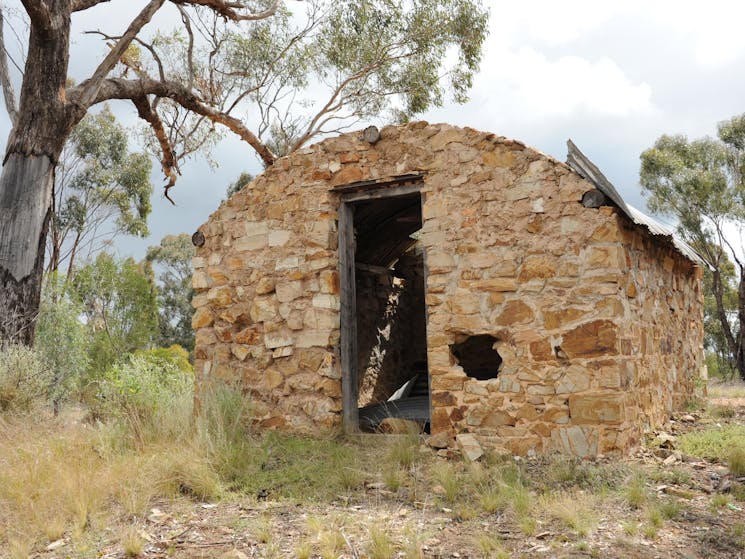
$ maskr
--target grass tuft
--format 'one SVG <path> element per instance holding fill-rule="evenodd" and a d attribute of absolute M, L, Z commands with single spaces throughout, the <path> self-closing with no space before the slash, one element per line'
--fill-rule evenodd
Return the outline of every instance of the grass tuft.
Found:
<path fill-rule="evenodd" d="M 393 557 L 396 552 L 396 546 L 388 533 L 384 530 L 376 526 L 370 527 L 368 532 L 369 540 L 367 547 L 367 551 L 370 559 L 389 559 Z"/>

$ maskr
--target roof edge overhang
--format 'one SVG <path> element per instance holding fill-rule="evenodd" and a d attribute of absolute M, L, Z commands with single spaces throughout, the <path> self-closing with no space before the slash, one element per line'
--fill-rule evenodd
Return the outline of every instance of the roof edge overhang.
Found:
<path fill-rule="evenodd" d="M 691 246 L 681 239 L 669 228 L 636 208 L 625 202 L 614 186 L 591 160 L 583 154 L 581 150 L 569 139 L 567 143 L 568 150 L 566 163 L 570 168 L 592 184 L 618 207 L 634 224 L 644 227 L 653 236 L 659 236 L 667 238 L 679 253 L 697 265 L 709 267 L 704 260 Z"/>

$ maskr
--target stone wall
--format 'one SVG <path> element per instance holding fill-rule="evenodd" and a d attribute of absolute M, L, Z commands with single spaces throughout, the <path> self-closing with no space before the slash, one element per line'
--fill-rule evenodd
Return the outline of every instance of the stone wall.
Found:
<path fill-rule="evenodd" d="M 632 448 L 645 427 L 659 424 L 668 413 L 688 398 L 702 367 L 702 317 L 701 272 L 662 237 L 655 238 L 611 207 L 587 209 L 580 202 L 583 194 L 594 187 L 563 164 L 514 141 L 476 130 L 420 123 L 384 128 L 376 145 L 363 142 L 357 133 L 328 140 L 281 159 L 219 208 L 201 229 L 207 240 L 194 259 L 196 362 L 199 382 L 214 378 L 240 381 L 254 399 L 258 421 L 264 426 L 314 431 L 341 423 L 341 401 L 337 211 L 340 203 L 334 187 L 369 179 L 382 179 L 412 172 L 424 173 L 421 243 L 425 259 L 427 323 L 427 356 L 432 392 L 432 432 L 447 437 L 470 431 L 483 444 L 522 454 L 557 450 L 583 456 Z M 479 333 L 494 336 L 503 361 L 497 379 L 471 380 L 456 363 L 449 346 Z"/>

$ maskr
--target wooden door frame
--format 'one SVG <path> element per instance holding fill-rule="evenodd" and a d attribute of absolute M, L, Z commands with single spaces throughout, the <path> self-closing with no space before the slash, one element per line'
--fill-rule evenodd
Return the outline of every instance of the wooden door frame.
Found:
<path fill-rule="evenodd" d="M 338 222 L 339 240 L 338 244 L 340 288 L 340 347 L 342 394 L 342 424 L 345 434 L 359 433 L 358 377 L 359 379 L 356 291 L 354 216 L 355 203 L 369 200 L 391 198 L 415 194 L 420 195 L 420 205 L 424 203 L 422 189 L 424 184 L 419 175 L 411 183 L 398 186 L 389 186 L 400 181 L 388 183 L 377 182 L 341 195 L 338 213 Z M 430 416 L 431 414 L 431 390 L 430 392 Z"/>

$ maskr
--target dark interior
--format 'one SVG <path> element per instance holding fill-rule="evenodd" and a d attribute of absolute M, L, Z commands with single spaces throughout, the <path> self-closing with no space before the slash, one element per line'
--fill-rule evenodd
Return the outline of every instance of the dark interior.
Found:
<path fill-rule="evenodd" d="M 359 202 L 354 205 L 355 255 L 355 282 L 357 315 L 358 379 L 358 404 L 361 430 L 375 431 L 386 416 L 415 420 L 426 430 L 429 422 L 429 382 L 426 359 L 426 313 L 424 301 L 424 278 L 423 255 L 414 234 L 422 227 L 421 196 L 418 192 L 410 195 L 382 198 Z"/>
<path fill-rule="evenodd" d="M 460 366 L 469 377 L 479 380 L 486 380 L 496 378 L 503 359 L 493 347 L 497 340 L 494 336 L 483 334 L 468 337 L 463 341 L 450 346 L 451 352 Z"/>

